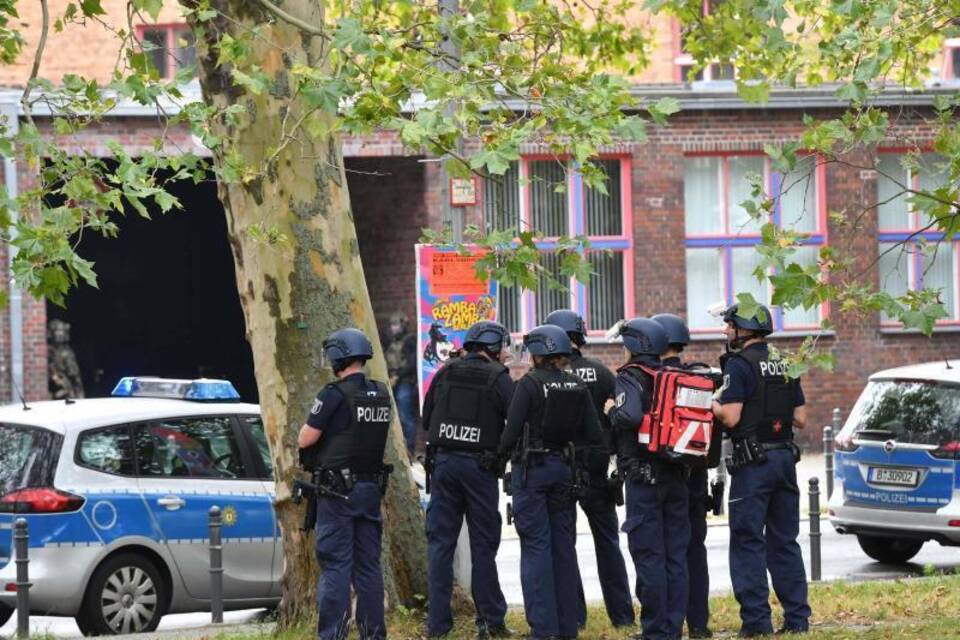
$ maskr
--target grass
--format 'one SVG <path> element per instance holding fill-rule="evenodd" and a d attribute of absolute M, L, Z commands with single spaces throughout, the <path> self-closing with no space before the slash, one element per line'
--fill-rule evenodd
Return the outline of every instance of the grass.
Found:
<path fill-rule="evenodd" d="M 936 638 L 960 638 L 960 575 L 938 575 L 930 577 L 856 583 L 836 582 L 810 586 L 810 602 L 813 612 L 811 634 L 802 637 L 806 640 L 870 640 Z M 738 606 L 731 595 L 711 598 L 711 627 L 718 636 L 734 636 L 739 628 Z M 388 623 L 389 637 L 394 640 L 418 640 L 424 637 L 424 614 L 420 611 L 402 609 L 393 613 Z M 612 628 L 601 605 L 590 607 L 587 628 L 580 632 L 580 640 L 625 640 L 640 629 L 620 630 Z M 315 626 L 305 626 L 273 634 L 266 630 L 262 633 L 235 634 L 225 633 L 216 636 L 216 640 L 306 640 L 315 637 Z M 467 640 L 475 637 L 472 616 L 460 616 L 448 640 Z M 508 614 L 508 626 L 522 634 L 527 630 L 522 609 L 512 609 Z M 781 621 L 776 600 L 771 596 L 775 614 L 774 627 L 780 626 Z"/>

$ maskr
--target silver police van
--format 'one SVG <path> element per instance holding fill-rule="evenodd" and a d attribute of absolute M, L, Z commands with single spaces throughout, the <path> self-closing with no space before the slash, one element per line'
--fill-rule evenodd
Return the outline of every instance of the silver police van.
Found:
<path fill-rule="evenodd" d="M 283 559 L 275 513 L 271 463 L 258 405 L 241 403 L 236 390 L 226 381 L 124 378 L 109 398 L 40 402 L 0 407 L 0 625 L 13 614 L 15 571 L 12 536 L 15 519 L 26 518 L 29 528 L 30 605 L 32 614 L 74 616 L 83 634 L 114 634 L 154 630 L 164 614 L 209 610 L 208 511 L 214 504 L 223 510 L 223 586 L 226 609 L 273 607 L 279 603 Z"/>
<path fill-rule="evenodd" d="M 960 546 L 960 369 L 960 363 L 941 361 L 886 370 L 873 374 L 836 439 L 835 468 L 835 489 L 828 506 L 830 522 L 839 533 L 856 535 L 862 549 L 870 557 L 885 564 L 906 562 L 918 553 L 924 543 L 933 540 L 943 545 Z"/>

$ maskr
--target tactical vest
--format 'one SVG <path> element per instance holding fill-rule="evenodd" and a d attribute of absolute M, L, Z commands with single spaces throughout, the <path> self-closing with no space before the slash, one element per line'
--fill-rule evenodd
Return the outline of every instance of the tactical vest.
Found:
<path fill-rule="evenodd" d="M 757 382 L 754 392 L 744 403 L 740 420 L 732 432 L 733 438 L 744 438 L 754 436 L 761 442 L 784 442 L 793 440 L 793 413 L 795 405 L 797 382 L 785 376 L 787 366 L 784 361 L 771 357 L 766 349 L 754 347 L 745 349 L 731 357 L 740 357 L 750 364 L 754 377 Z"/>
<path fill-rule="evenodd" d="M 381 471 L 383 464 L 383 456 L 392 414 L 389 394 L 385 385 L 378 381 L 372 381 L 376 389 L 371 389 L 351 379 L 345 379 L 334 383 L 343 395 L 347 403 L 351 420 L 348 428 L 332 432 L 326 432 L 321 436 L 320 447 L 317 453 L 317 467 L 325 469 L 349 469 L 355 473 L 376 473 Z"/>
<path fill-rule="evenodd" d="M 495 450 L 498 446 L 505 419 L 497 409 L 494 401 L 495 383 L 498 377 L 508 371 L 502 364 L 474 358 L 450 360 L 434 378 L 434 406 L 428 431 L 428 445 L 449 449 L 467 451 Z"/>
<path fill-rule="evenodd" d="M 615 444 L 608 420 L 604 411 L 604 407 L 609 397 L 607 393 L 614 393 L 612 388 L 605 392 L 601 387 L 602 369 L 606 367 L 600 362 L 575 353 L 571 360 L 567 371 L 574 374 L 583 381 L 587 388 L 601 424 L 602 430 L 603 445 L 599 446 L 595 445 L 577 453 L 578 459 L 583 461 L 587 468 L 592 472 L 601 473 L 605 475 L 608 469 L 610 455 L 615 452 Z"/>
<path fill-rule="evenodd" d="M 536 383 L 537 398 L 528 417 L 531 447 L 562 451 L 569 443 L 583 440 L 585 436 L 581 428 L 587 407 L 587 403 L 591 401 L 588 390 L 580 378 L 564 371 L 548 371 L 534 369 L 525 375 Z"/>

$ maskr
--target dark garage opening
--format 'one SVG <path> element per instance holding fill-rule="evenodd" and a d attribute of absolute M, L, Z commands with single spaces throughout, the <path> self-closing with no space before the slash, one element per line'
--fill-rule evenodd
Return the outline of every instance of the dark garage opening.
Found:
<path fill-rule="evenodd" d="M 131 210 L 117 221 L 120 230 L 117 239 L 107 239 L 87 233 L 78 250 L 84 258 L 94 261 L 99 280 L 99 290 L 82 284 L 70 293 L 65 308 L 47 303 L 48 321 L 57 318 L 71 323 L 71 341 L 80 366 L 86 396 L 107 396 L 122 375 L 150 375 L 177 378 L 211 377 L 231 380 L 245 401 L 258 401 L 251 350 L 245 338 L 245 325 L 238 295 L 223 209 L 217 198 L 216 185 L 212 181 L 199 184 L 180 182 L 169 189 L 180 199 L 184 210 L 161 215 L 160 210 L 151 210 L 152 219 L 146 220 Z"/>

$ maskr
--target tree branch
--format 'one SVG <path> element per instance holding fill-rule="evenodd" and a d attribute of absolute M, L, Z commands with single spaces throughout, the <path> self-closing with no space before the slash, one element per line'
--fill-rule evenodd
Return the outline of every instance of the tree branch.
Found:
<path fill-rule="evenodd" d="M 23 108 L 25 117 L 31 126 L 35 127 L 34 121 L 32 115 L 32 108 L 30 102 L 30 95 L 34 84 L 38 76 L 39 70 L 47 40 L 49 29 L 49 11 L 48 0 L 40 0 L 42 16 L 41 32 L 34 58 L 30 76 L 29 77 L 20 101 Z"/>
<path fill-rule="evenodd" d="M 261 5 L 271 13 L 282 20 L 300 29 L 310 35 L 316 36 L 328 41 L 331 40 L 329 33 L 322 28 L 314 26 L 307 22 L 288 13 L 273 3 L 269 0 L 257 0 Z"/>

